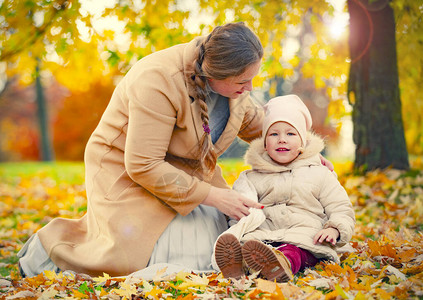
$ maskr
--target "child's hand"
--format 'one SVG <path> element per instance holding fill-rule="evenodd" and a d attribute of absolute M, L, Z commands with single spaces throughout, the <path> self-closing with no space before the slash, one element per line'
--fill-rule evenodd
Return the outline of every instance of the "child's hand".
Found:
<path fill-rule="evenodd" d="M 327 242 L 333 244 L 331 245 L 335 245 L 338 237 L 339 237 L 340 234 L 338 230 L 334 228 L 330 227 L 329 228 L 323 229 L 318 232 L 315 236 L 313 240 L 314 244 Z"/>

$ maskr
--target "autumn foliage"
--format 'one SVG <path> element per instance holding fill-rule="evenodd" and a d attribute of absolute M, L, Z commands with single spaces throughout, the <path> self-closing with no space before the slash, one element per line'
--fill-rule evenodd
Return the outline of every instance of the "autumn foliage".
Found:
<path fill-rule="evenodd" d="M 257 33 L 265 47 L 262 72 L 255 78 L 255 87 L 264 91 L 267 99 L 277 94 L 295 92 L 308 101 L 313 101 L 314 109 L 326 111 L 314 122 L 320 126 L 329 125 L 324 129 L 333 128 L 339 133 L 350 108 L 346 103 L 348 70 L 351 63 L 348 51 L 348 26 L 336 23 L 336 14 L 349 14 L 339 1 L 310 0 L 294 1 L 260 1 L 240 0 L 231 2 L 214 0 L 182 1 L 172 0 L 150 1 L 113 1 L 109 3 L 86 1 L 71 1 L 5 0 L 0 2 L 0 67 L 1 79 L 10 82 L 17 75 L 21 83 L 31 88 L 35 77 L 35 68 L 38 63 L 43 76 L 53 78 L 73 94 L 96 87 L 114 72 L 124 75 L 137 60 L 151 53 L 179 43 L 187 42 L 195 36 L 208 34 L 214 26 L 230 22 L 243 21 Z M 399 75 L 404 126 L 408 152 L 419 155 L 423 153 L 421 77 L 423 62 L 421 37 L 423 30 L 421 18 L 423 8 L 420 1 L 410 0 L 380 1 L 379 5 L 389 3 L 395 12 Z M 4 102 L 3 90 L 0 94 L 0 160 L 34 159 L 38 158 L 38 141 L 37 122 L 32 119 L 24 121 L 8 116 L 3 116 L 9 109 L 11 102 Z M 64 144 L 62 132 L 69 129 L 68 123 L 72 123 L 73 112 L 68 115 L 71 120 L 54 121 L 54 115 L 56 111 L 49 101 L 51 122 L 56 122 L 53 132 L 54 138 L 61 138 L 60 142 L 53 141 L 57 157 L 74 160 L 85 145 Z M 88 102 L 86 109 L 81 106 L 86 99 L 78 99 L 76 105 L 84 112 L 79 124 L 88 116 L 87 128 L 92 128 L 94 115 L 89 114 L 92 108 Z M 76 138 L 76 128 L 71 135 L 75 141 L 86 141 L 86 131 Z M 335 37 L 330 33 L 334 29 L 341 34 Z M 96 7 L 94 12 L 87 9 L 90 4 Z M 60 118 L 67 118 L 67 114 L 61 111 Z M 305 83 L 313 89 L 304 89 Z M 35 101 L 33 96 L 25 101 Z M 324 135 L 334 135 L 332 130 Z M 33 104 L 32 113 L 36 110 Z"/>
<path fill-rule="evenodd" d="M 90 136 L 96 127 L 110 99 L 114 89 L 114 85 L 109 78 L 104 78 L 91 85 L 89 89 L 81 91 L 76 91 L 64 99 L 63 108 L 58 112 L 57 117 L 53 125 L 54 136 L 53 137 L 55 154 L 58 160 L 66 160 L 81 161 L 83 157 L 85 146 Z"/>
<path fill-rule="evenodd" d="M 83 160 L 85 146 L 90 136 L 97 125 L 110 99 L 114 89 L 113 76 L 109 75 L 98 79 L 91 84 L 81 89 L 69 90 L 54 81 L 47 85 L 45 90 L 46 98 L 49 108 L 48 113 L 51 135 L 56 159 L 78 161 Z M 33 86 L 23 86 L 14 81 L 3 94 L 1 104 L 8 109 L 0 112 L 0 161 L 34 160 L 38 160 L 40 156 L 39 137 L 39 128 L 37 116 L 37 108 L 35 102 L 35 92 Z"/>
<path fill-rule="evenodd" d="M 423 163 L 421 159 L 412 161 L 412 171 L 383 170 L 368 172 L 364 177 L 350 172 L 351 164 L 336 164 L 340 180 L 347 190 L 355 209 L 357 222 L 353 238 L 348 248 L 340 255 L 341 264 L 322 262 L 314 267 L 296 275 L 290 283 L 278 284 L 257 278 L 257 274 L 237 280 L 226 279 L 219 273 L 200 274 L 181 272 L 168 275 L 161 269 L 152 280 L 134 277 L 113 278 L 106 274 L 95 278 L 82 274 L 45 272 L 35 277 L 22 279 L 18 273 L 16 253 L 30 236 L 54 217 L 78 218 L 86 212 L 86 203 L 82 164 L 0 164 L 0 299 L 54 299 L 152 299 L 222 299 L 226 298 L 249 299 L 417 299 L 423 295 Z M 248 168 L 240 161 L 225 160 L 220 162 L 226 178 L 231 185 L 242 170 Z"/>

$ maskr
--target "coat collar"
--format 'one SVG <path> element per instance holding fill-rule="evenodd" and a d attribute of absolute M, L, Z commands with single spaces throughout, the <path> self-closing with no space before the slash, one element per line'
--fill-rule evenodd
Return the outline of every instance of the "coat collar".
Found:
<path fill-rule="evenodd" d="M 264 137 L 255 140 L 251 143 L 250 147 L 246 153 L 244 158 L 247 164 L 251 165 L 254 170 L 265 172 L 281 172 L 288 171 L 301 166 L 316 165 L 320 165 L 321 163 L 318 154 L 324 149 L 324 142 L 322 138 L 312 133 L 307 133 L 307 143 L 303 153 L 292 162 L 286 165 L 281 165 L 272 160 L 265 150 L 264 147 Z"/>

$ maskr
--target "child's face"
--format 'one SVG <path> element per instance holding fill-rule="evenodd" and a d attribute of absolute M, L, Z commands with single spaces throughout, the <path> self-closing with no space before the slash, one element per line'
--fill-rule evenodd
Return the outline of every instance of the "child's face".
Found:
<path fill-rule="evenodd" d="M 286 164 L 292 162 L 299 155 L 300 151 L 301 144 L 301 139 L 297 131 L 294 127 L 289 124 L 285 122 L 276 122 L 270 126 L 265 138 L 265 149 L 270 157 L 276 162 L 280 164 Z"/>

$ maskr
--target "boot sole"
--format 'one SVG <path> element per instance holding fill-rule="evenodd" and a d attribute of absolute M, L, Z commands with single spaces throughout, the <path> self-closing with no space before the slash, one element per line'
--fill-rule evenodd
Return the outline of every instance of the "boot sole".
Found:
<path fill-rule="evenodd" d="M 243 260 L 241 246 L 239 242 L 235 236 L 231 234 L 223 234 L 216 242 L 215 252 L 215 256 L 216 262 L 220 269 L 222 274 L 226 278 L 234 278 L 238 279 L 244 275 L 242 260 Z"/>
<path fill-rule="evenodd" d="M 290 280 L 289 276 L 284 268 L 278 260 L 274 252 L 267 246 L 261 242 L 253 240 L 248 240 L 242 247 L 242 254 L 245 261 L 250 268 L 256 271 L 260 271 L 260 274 L 266 279 L 271 281 L 275 280 L 278 282 L 286 282 Z"/>

